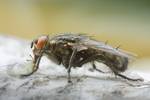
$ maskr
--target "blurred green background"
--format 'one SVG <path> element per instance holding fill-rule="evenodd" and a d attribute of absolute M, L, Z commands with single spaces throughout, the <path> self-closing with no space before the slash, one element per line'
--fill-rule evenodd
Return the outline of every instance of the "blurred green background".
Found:
<path fill-rule="evenodd" d="M 0 0 L 0 34 L 11 35 L 31 40 L 41 34 L 47 34 L 61 32 L 76 32 L 89 33 L 90 35 L 94 35 L 96 39 L 104 41 L 108 40 L 110 45 L 116 46 L 121 45 L 121 48 L 136 53 L 139 57 L 144 58 L 150 57 L 150 0 Z"/>

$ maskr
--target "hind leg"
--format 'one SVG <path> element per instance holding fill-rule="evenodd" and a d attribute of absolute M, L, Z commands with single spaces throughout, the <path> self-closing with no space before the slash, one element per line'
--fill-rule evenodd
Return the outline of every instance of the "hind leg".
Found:
<path fill-rule="evenodd" d="M 109 72 L 105 72 L 97 68 L 93 60 L 92 63 L 93 69 L 101 73 L 107 73 Z"/>
<path fill-rule="evenodd" d="M 143 81 L 143 79 L 141 78 L 134 79 L 121 74 L 117 72 L 114 72 L 115 75 L 128 80 L 131 81 Z"/>

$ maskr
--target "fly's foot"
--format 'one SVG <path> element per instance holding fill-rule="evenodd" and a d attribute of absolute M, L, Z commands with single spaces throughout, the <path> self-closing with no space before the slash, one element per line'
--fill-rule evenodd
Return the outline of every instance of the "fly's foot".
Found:
<path fill-rule="evenodd" d="M 68 83 L 72 83 L 72 81 L 70 80 L 68 80 Z"/>
<path fill-rule="evenodd" d="M 131 81 L 144 81 L 144 79 L 142 78 L 138 78 L 136 79 L 130 78 L 126 76 L 119 73 L 115 73 L 115 75 L 128 80 Z"/>

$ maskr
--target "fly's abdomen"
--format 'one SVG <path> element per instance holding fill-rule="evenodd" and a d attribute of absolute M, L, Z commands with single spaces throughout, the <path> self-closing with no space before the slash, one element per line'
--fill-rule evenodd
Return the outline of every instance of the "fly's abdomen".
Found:
<path fill-rule="evenodd" d="M 123 72 L 127 69 L 128 65 L 128 58 L 116 55 L 111 54 L 107 54 L 106 52 L 105 57 L 105 61 L 104 62 L 109 68 L 110 66 L 110 70 L 111 69 L 115 72 Z"/>
<path fill-rule="evenodd" d="M 128 58 L 124 57 L 120 57 L 116 56 L 116 59 L 113 60 L 115 60 L 114 63 L 115 61 L 114 65 L 114 69 L 115 69 L 120 72 L 123 72 L 127 69 L 128 65 Z"/>

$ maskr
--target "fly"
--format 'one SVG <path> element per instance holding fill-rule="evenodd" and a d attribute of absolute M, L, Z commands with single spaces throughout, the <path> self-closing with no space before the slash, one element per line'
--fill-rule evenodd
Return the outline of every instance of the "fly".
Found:
<path fill-rule="evenodd" d="M 93 67 L 96 71 L 102 72 L 104 71 L 99 70 L 95 64 L 95 61 L 103 63 L 108 66 L 115 75 L 123 78 L 128 80 L 135 81 L 140 81 L 143 79 L 134 79 L 126 76 L 122 74 L 121 73 L 127 70 L 129 61 L 132 57 L 133 56 L 117 48 L 114 48 L 109 45 L 106 44 L 106 43 L 95 40 L 88 36 L 81 34 L 67 34 L 63 33 L 50 38 L 48 35 L 46 35 L 40 36 L 40 37 L 32 41 L 31 45 L 31 49 L 32 47 L 34 57 L 33 58 L 33 69 L 32 73 L 23 76 L 28 76 L 33 74 L 33 73 L 37 71 L 42 56 L 46 55 L 47 57 L 58 65 L 63 64 L 63 66 L 67 69 L 68 75 L 68 82 L 71 82 L 71 75 L 70 75 L 72 66 L 73 67 L 81 67 L 85 64 L 91 62 Z"/>

